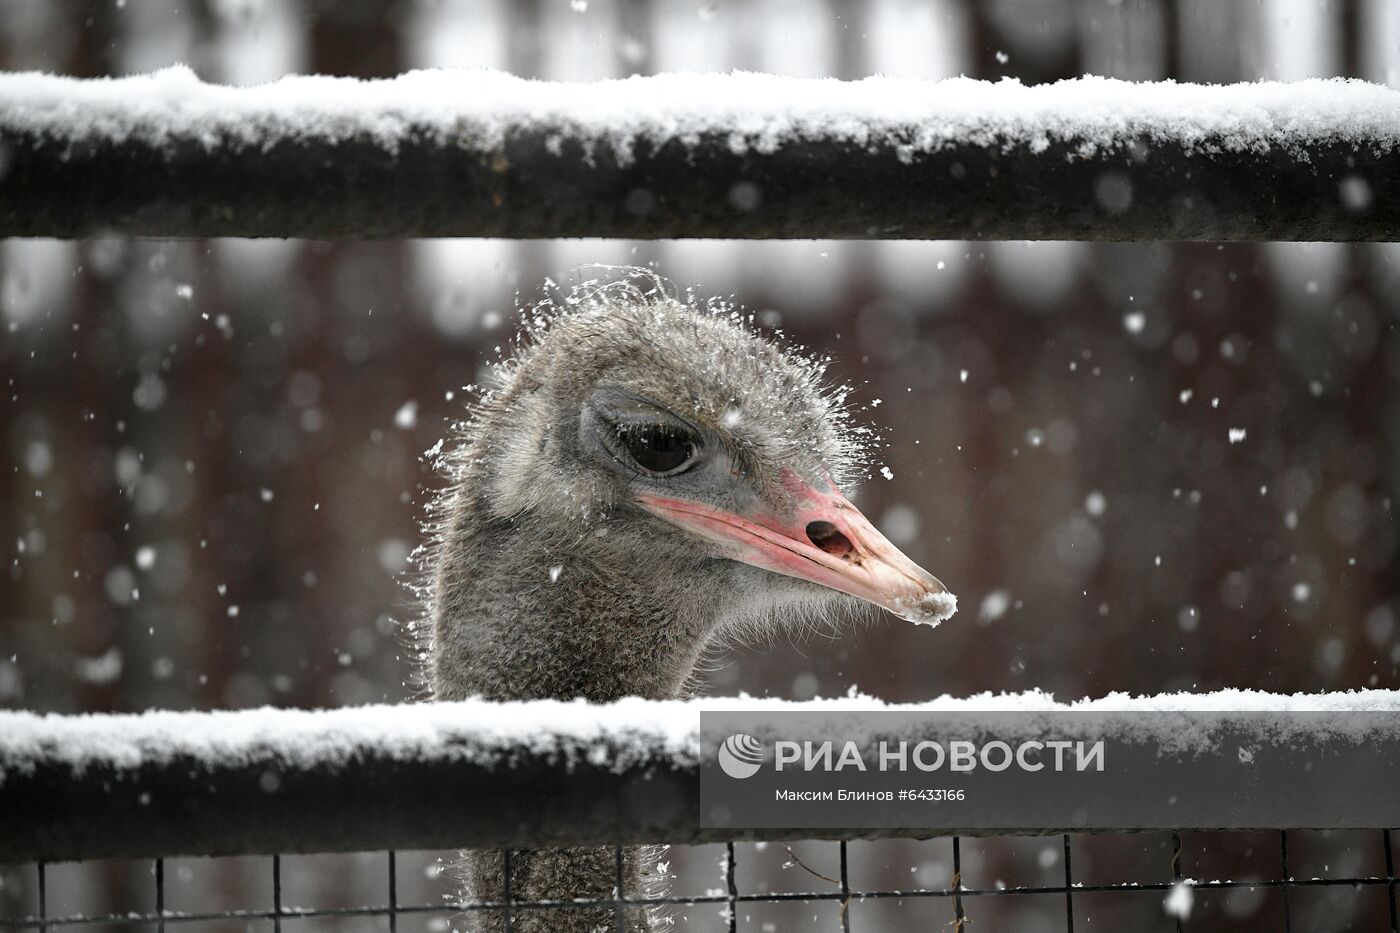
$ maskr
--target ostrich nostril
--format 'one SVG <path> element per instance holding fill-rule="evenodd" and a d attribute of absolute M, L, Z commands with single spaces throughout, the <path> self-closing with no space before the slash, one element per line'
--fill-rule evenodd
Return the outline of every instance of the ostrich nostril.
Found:
<path fill-rule="evenodd" d="M 855 548 L 851 541 L 831 523 L 826 521 L 813 521 L 806 526 L 806 533 L 812 544 L 831 555 L 842 558 L 847 558 L 854 552 Z"/>

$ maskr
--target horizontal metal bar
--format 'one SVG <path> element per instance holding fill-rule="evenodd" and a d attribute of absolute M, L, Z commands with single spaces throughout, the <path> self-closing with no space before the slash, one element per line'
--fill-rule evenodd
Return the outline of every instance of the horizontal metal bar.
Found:
<path fill-rule="evenodd" d="M 978 791 L 956 807 L 937 807 L 939 822 L 749 828 L 707 824 L 700 815 L 702 769 L 713 769 L 715 744 L 699 726 L 704 704 L 631 700 L 602 706 L 546 701 L 504 704 L 481 701 L 354 708 L 316 712 L 289 710 L 64 717 L 0 711 L 0 862 L 259 853 L 719 842 L 743 839 L 839 839 L 1114 831 L 1372 827 L 1393 821 L 1395 775 L 1400 772 L 1400 696 L 1372 693 L 1272 699 L 1306 708 L 1310 701 L 1333 712 L 1210 713 L 1069 711 L 969 712 L 962 700 L 864 714 L 853 721 L 833 700 L 809 705 L 753 701 L 760 709 L 809 709 L 826 732 L 871 748 L 898 725 L 901 736 L 1068 735 L 1070 729 L 1107 738 L 1109 770 L 1087 783 L 1072 773 L 1028 772 L 1014 795 L 995 792 L 1010 772 L 939 773 L 938 782 L 967 782 Z M 802 713 L 759 711 L 742 720 L 758 735 Z M 1075 794 L 1113 800 L 1073 817 Z M 1201 768 L 1210 780 L 1179 785 L 1174 777 Z M 1168 750 L 1183 734 L 1201 737 L 1186 749 Z M 1308 781 L 1329 783 L 1333 793 L 1314 793 Z"/>
<path fill-rule="evenodd" d="M 1400 237 L 1400 153 L 1393 124 L 1400 93 L 1355 82 L 1213 88 L 1085 80 L 1029 89 L 1012 82 L 816 82 L 750 76 L 668 76 L 586 85 L 522 82 L 492 73 L 359 83 L 298 79 L 255 89 L 215 88 L 169 74 L 104 82 L 0 74 L 0 236 L 488 237 L 1313 240 L 1394 240 Z"/>
<path fill-rule="evenodd" d="M 686 743 L 694 740 L 697 714 L 680 704 L 629 701 L 602 708 L 555 702 L 501 704 L 470 702 L 368 707 L 316 712 L 287 710 L 64 717 L 0 711 L 0 862 L 87 858 L 560 845 L 665 840 L 695 829 L 698 773 Z"/>

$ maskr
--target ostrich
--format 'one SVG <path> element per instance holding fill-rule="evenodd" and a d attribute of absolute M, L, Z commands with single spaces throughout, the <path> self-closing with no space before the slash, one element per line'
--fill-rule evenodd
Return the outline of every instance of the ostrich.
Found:
<path fill-rule="evenodd" d="M 860 469 L 863 435 L 850 424 L 839 393 L 824 385 L 822 364 L 785 352 L 724 306 L 671 298 L 662 289 L 623 282 L 574 293 L 564 309 L 537 312 L 513 358 L 498 367 L 496 385 L 481 400 L 446 461 L 450 482 L 434 510 L 424 565 L 428 629 L 426 680 L 439 699 L 585 698 L 599 703 L 633 695 L 658 699 L 685 696 L 702 653 L 722 641 L 787 623 L 807 624 L 865 600 L 912 621 L 935 624 L 953 613 L 956 601 L 943 585 L 886 540 L 840 491 Z M 612 849 L 572 848 L 512 854 L 511 891 L 522 899 L 610 898 L 616 884 L 615 856 Z M 611 928 L 612 909 L 564 908 L 517 913 L 513 928 L 568 933 Z M 477 898 L 499 898 L 503 887 L 500 855 L 468 853 L 465 878 Z M 625 869 L 631 891 L 641 888 L 642 858 L 629 851 Z M 645 929 L 648 919 L 639 911 L 629 917 L 629 929 Z M 481 916 L 484 929 L 499 929 L 499 917 Z"/>

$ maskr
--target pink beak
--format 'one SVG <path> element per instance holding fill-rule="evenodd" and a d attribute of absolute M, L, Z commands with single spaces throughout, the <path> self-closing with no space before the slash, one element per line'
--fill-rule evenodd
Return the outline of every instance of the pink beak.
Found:
<path fill-rule="evenodd" d="M 870 601 L 911 622 L 934 626 L 955 614 L 956 598 L 941 582 L 894 547 L 834 486 L 822 492 L 786 470 L 783 478 L 795 501 L 792 511 L 784 517 L 772 512 L 746 517 L 692 501 L 640 494 L 636 498 L 651 513 L 721 546 L 724 556 L 778 573 L 816 583 Z"/>

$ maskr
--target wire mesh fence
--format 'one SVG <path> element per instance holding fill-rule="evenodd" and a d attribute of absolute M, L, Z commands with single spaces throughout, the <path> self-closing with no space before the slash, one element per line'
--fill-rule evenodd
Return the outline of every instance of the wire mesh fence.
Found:
<path fill-rule="evenodd" d="M 615 930 L 629 929 L 623 911 L 646 906 L 677 931 L 966 929 L 1084 930 L 1110 923 L 1132 929 L 1397 930 L 1397 903 L 1394 829 L 1337 831 L 1191 832 L 1033 836 L 957 836 L 926 840 L 827 840 L 792 843 L 734 842 L 669 849 L 657 863 L 672 887 L 666 895 L 567 901 L 528 900 L 505 890 L 503 898 L 464 901 L 454 887 L 453 852 L 387 852 L 18 864 L 0 867 L 0 929 L 308 930 L 332 925 L 335 929 L 445 932 L 474 927 L 473 918 L 492 911 L 509 931 L 534 911 L 606 907 L 615 913 Z M 623 848 L 616 847 L 620 878 Z"/>

